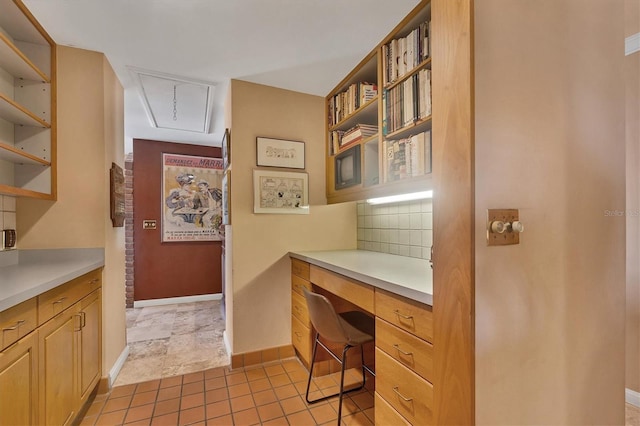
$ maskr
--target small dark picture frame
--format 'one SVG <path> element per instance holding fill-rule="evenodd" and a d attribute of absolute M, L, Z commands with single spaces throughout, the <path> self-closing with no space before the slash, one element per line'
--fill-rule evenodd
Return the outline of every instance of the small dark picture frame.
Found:
<path fill-rule="evenodd" d="M 338 190 L 357 185 L 361 183 L 361 176 L 360 145 L 357 145 L 335 156 L 334 162 L 335 176 L 335 189 Z"/>
<path fill-rule="evenodd" d="M 221 145 L 221 154 L 223 161 L 223 170 L 227 170 L 231 164 L 230 153 L 230 132 L 228 128 L 225 131 Z"/>

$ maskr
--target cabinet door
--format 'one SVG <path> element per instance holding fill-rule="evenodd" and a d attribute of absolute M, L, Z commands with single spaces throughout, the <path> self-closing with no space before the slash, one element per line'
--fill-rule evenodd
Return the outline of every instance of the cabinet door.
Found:
<path fill-rule="evenodd" d="M 78 399 L 77 372 L 78 334 L 80 327 L 80 316 L 78 312 L 79 304 L 77 304 L 59 314 L 41 327 L 39 331 L 39 354 L 40 376 L 39 390 L 40 394 L 40 424 L 57 426 L 69 424 L 75 417 Z"/>
<path fill-rule="evenodd" d="M 37 424 L 38 378 L 37 370 L 38 366 L 37 361 L 38 354 L 37 347 L 38 343 L 37 332 L 33 332 L 0 353 L 0 425 L 28 425 Z"/>
<path fill-rule="evenodd" d="M 101 371 L 101 303 L 100 290 L 96 290 L 80 302 L 81 307 L 80 314 L 81 318 L 79 337 L 79 361 L 78 365 L 79 369 L 78 373 L 80 389 L 80 405 L 83 404 L 91 393 L 100 377 Z"/>

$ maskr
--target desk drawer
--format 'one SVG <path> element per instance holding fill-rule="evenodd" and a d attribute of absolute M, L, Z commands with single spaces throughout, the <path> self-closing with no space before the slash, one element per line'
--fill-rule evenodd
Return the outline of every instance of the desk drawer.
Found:
<path fill-rule="evenodd" d="M 307 365 L 307 367 L 310 363 L 312 354 L 312 338 L 310 329 L 304 326 L 297 318 L 292 316 L 292 344 L 297 350 L 300 356 Z"/>
<path fill-rule="evenodd" d="M 302 324 L 309 328 L 311 327 L 306 299 L 302 296 L 297 293 L 292 292 L 292 315 L 301 321 Z"/>
<path fill-rule="evenodd" d="M 372 286 L 350 279 L 346 277 L 312 265 L 310 269 L 310 280 L 313 284 L 326 290 L 333 294 L 342 298 L 354 304 L 368 312 L 374 313 L 374 290 Z"/>
<path fill-rule="evenodd" d="M 309 270 L 310 272 L 310 267 L 309 263 L 296 259 L 292 258 L 291 261 L 292 275 L 295 275 L 308 281 L 310 276 Z"/>
<path fill-rule="evenodd" d="M 430 383 L 396 361 L 380 349 L 376 349 L 376 392 L 389 403 L 392 407 L 412 424 L 419 425 L 431 425 L 433 421 L 433 387 Z"/>
<path fill-rule="evenodd" d="M 374 415 L 376 424 L 383 425 L 394 425 L 412 426 L 407 421 L 376 392 L 374 405 L 375 409 Z"/>
<path fill-rule="evenodd" d="M 38 296 L 38 323 L 42 324 L 65 310 L 96 289 L 100 288 L 101 284 L 102 270 L 97 269 L 61 285 Z"/>
<path fill-rule="evenodd" d="M 4 349 L 29 333 L 35 329 L 37 325 L 37 300 L 35 297 L 10 308 L 4 311 L 0 312 L 0 332 L 2 333 L 0 337 L 0 350 Z"/>
<path fill-rule="evenodd" d="M 292 285 L 292 290 L 297 293 L 301 295 L 303 295 L 303 288 L 307 288 L 310 292 L 312 290 L 312 286 L 310 282 L 295 275 L 291 275 Z"/>
<path fill-rule="evenodd" d="M 432 308 L 427 305 L 377 289 L 375 295 L 376 316 L 380 317 L 385 320 L 394 325 L 429 342 L 433 342 L 433 327 Z"/>
<path fill-rule="evenodd" d="M 413 335 L 402 330 L 379 318 L 376 318 L 376 346 L 397 361 L 429 381 L 433 383 L 433 346 L 424 340 L 418 338 Z"/>

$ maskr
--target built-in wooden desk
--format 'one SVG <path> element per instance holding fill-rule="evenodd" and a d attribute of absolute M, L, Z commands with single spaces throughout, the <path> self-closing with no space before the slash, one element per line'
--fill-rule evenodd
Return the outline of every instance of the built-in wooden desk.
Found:
<path fill-rule="evenodd" d="M 312 343 L 315 332 L 309 320 L 302 287 L 321 293 L 329 298 L 338 312 L 357 309 L 376 317 L 376 334 L 375 347 L 368 354 L 365 348 L 365 359 L 375 358 L 375 415 L 377 424 L 408 424 L 425 425 L 433 423 L 433 349 L 432 288 L 431 271 L 428 261 L 378 253 L 354 250 L 290 253 L 292 265 L 292 342 L 298 356 L 308 366 L 311 360 Z M 327 359 L 313 368 L 320 375 L 335 371 L 336 367 Z"/>

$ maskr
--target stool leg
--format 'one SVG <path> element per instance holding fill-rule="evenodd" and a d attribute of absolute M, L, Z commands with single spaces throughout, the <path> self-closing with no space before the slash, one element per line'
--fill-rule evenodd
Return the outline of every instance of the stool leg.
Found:
<path fill-rule="evenodd" d="M 309 374 L 305 398 L 308 404 L 313 402 L 309 400 L 309 394 L 310 386 L 312 378 L 313 369 L 315 361 L 317 350 L 319 335 L 317 332 L 314 341 L 314 347 L 313 347 L 311 363 L 309 369 Z"/>
<path fill-rule="evenodd" d="M 362 372 L 362 383 L 361 388 L 364 388 L 366 383 L 365 365 L 364 354 L 364 345 L 360 345 L 361 352 Z"/>
<path fill-rule="evenodd" d="M 343 399 L 344 382 L 344 378 L 345 370 L 347 362 L 347 351 L 352 347 L 348 345 L 345 345 L 342 356 L 341 375 L 339 395 L 338 423 L 338 426 L 340 426 L 341 420 L 342 403 Z"/>

